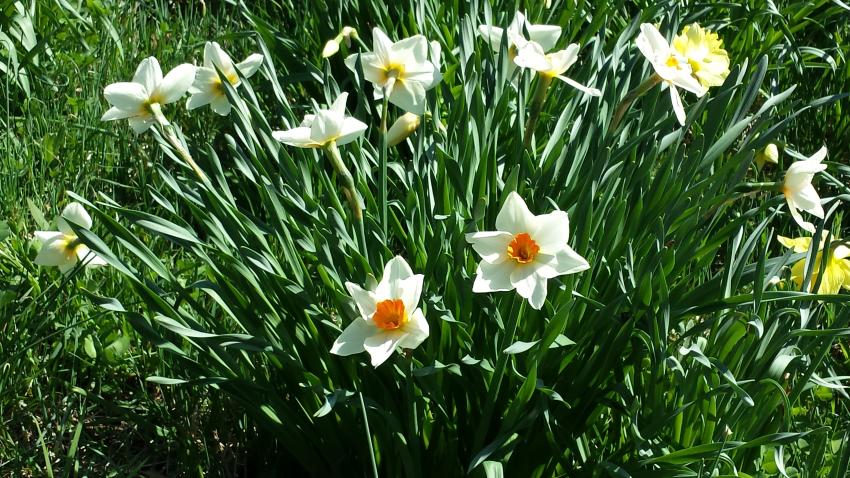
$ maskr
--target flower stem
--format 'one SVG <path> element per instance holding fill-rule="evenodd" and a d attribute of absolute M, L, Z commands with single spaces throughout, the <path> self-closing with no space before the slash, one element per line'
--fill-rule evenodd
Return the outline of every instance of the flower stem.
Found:
<path fill-rule="evenodd" d="M 381 180 L 380 188 L 381 204 L 381 215 L 382 235 L 385 241 L 387 240 L 388 216 L 388 207 L 387 203 L 388 199 L 387 182 L 388 142 L 387 134 L 388 96 L 388 90 L 386 87 L 384 90 L 381 119 L 380 131 L 381 137 L 380 172 Z"/>
<path fill-rule="evenodd" d="M 379 476 L 377 468 L 370 429 L 367 412 L 363 398 L 362 392 L 358 392 L 360 404 L 362 411 L 364 420 L 366 435 L 367 433 L 367 440 L 370 456 L 371 465 L 374 478 L 378 478 Z"/>
<path fill-rule="evenodd" d="M 553 79 L 551 75 L 539 74 L 538 79 L 537 86 L 531 103 L 529 115 L 525 128 L 523 145 L 526 149 L 530 147 L 534 129 L 541 113 L 546 97 L 547 90 Z"/>
<path fill-rule="evenodd" d="M 159 103 L 153 103 L 148 106 L 163 131 L 165 137 L 178 154 L 193 170 L 200 180 L 205 180 L 206 176 L 196 163 L 189 152 L 177 137 L 174 131 L 174 128 L 163 114 Z"/>
<path fill-rule="evenodd" d="M 364 254 L 368 254 L 368 249 L 366 243 L 362 212 L 363 208 L 363 201 L 357 189 L 352 175 L 342 160 L 341 155 L 335 141 L 332 141 L 326 146 L 325 151 L 335 171 L 341 179 L 342 184 L 341 189 L 350 207 L 358 229 L 358 233 L 361 250 Z"/>
<path fill-rule="evenodd" d="M 740 193 L 746 193 L 764 191 L 780 191 L 783 185 L 783 182 L 746 182 L 738 185 L 734 188 L 734 191 Z"/>
<path fill-rule="evenodd" d="M 662 78 L 656 73 L 655 73 L 637 87 L 627 93 L 616 109 L 608 128 L 608 133 L 614 133 L 631 105 L 635 100 L 646 93 L 653 87 L 661 82 Z"/>

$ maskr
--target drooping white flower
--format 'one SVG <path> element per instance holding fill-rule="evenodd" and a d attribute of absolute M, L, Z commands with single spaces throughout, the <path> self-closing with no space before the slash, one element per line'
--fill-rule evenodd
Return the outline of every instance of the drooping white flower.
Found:
<path fill-rule="evenodd" d="M 67 222 L 70 221 L 78 226 L 88 230 L 92 225 L 92 219 L 82 205 L 76 202 L 72 202 L 65 207 L 57 221 L 58 231 L 36 231 L 35 236 L 42 244 L 38 254 L 34 261 L 36 265 L 58 267 L 62 273 L 66 273 L 75 267 L 78 261 L 82 261 L 83 265 L 93 267 L 105 265 L 105 261 L 81 242 L 75 232 Z"/>
<path fill-rule="evenodd" d="M 376 27 L 373 31 L 373 52 L 353 54 L 346 58 L 345 63 L 350 70 L 355 71 L 359 57 L 365 78 L 388 96 L 389 102 L 409 112 L 420 115 L 424 113 L 426 95 L 426 91 L 437 85 L 441 79 L 440 71 L 429 59 L 429 44 L 424 36 L 418 35 L 393 43 L 382 30 Z"/>
<path fill-rule="evenodd" d="M 235 88 L 241 83 L 237 70 L 246 78 L 252 76 L 262 64 L 263 56 L 256 53 L 249 56 L 244 60 L 234 66 L 231 58 L 220 46 L 217 42 L 206 42 L 204 52 L 204 66 L 197 68 L 196 76 L 192 85 L 188 90 L 191 96 L 187 101 L 187 109 L 192 110 L 210 104 L 213 111 L 218 114 L 224 116 L 228 115 L 231 109 L 222 83 L 225 79 Z M 216 68 L 221 71 L 222 77 L 217 73 Z"/>
<path fill-rule="evenodd" d="M 306 115 L 300 126 L 286 131 L 273 131 L 273 137 L 277 140 L 288 145 L 305 148 L 322 148 L 334 141 L 338 145 L 347 144 L 363 134 L 367 128 L 366 124 L 352 117 L 345 115 L 345 109 L 348 93 L 342 93 L 334 102 L 329 109 L 318 109 L 315 115 Z"/>
<path fill-rule="evenodd" d="M 542 215 L 532 215 L 523 199 L 515 192 L 511 192 L 496 219 L 496 231 L 479 232 L 467 234 L 466 239 L 482 259 L 478 266 L 472 292 L 479 293 L 515 290 L 536 309 L 542 308 L 547 294 L 547 280 L 561 275 L 576 273 L 590 268 L 588 262 L 567 244 L 569 233 L 569 222 L 567 213 L 558 210 Z"/>
<path fill-rule="evenodd" d="M 826 169 L 826 165 L 821 164 L 827 153 L 827 147 L 823 147 L 806 160 L 797 161 L 791 164 L 786 172 L 782 188 L 790 213 L 799 226 L 810 233 L 815 233 L 815 227 L 812 223 L 805 221 L 799 211 L 801 209 L 821 219 L 824 219 L 824 210 L 821 204 L 820 197 L 812 184 L 812 180 L 815 174 Z"/>
<path fill-rule="evenodd" d="M 506 30 L 499 27 L 487 25 L 480 25 L 478 29 L 481 34 L 495 51 L 499 51 L 503 35 L 507 35 L 507 44 L 509 55 L 515 56 L 522 47 L 530 40 L 540 45 L 544 52 L 554 48 L 561 34 L 561 27 L 554 25 L 534 25 L 529 22 L 521 11 L 517 11 L 513 19 Z M 528 31 L 528 37 L 524 36 Z"/>
<path fill-rule="evenodd" d="M 566 49 L 548 54 L 544 53 L 543 47 L 534 41 L 529 41 L 521 48 L 514 59 L 514 63 L 518 66 L 535 70 L 542 76 L 559 79 L 573 87 L 591 96 L 601 96 L 600 90 L 585 86 L 563 75 L 578 59 L 579 44 L 570 44 Z"/>
<path fill-rule="evenodd" d="M 196 67 L 189 64 L 182 64 L 176 67 L 163 77 L 159 63 L 155 57 L 148 57 L 140 63 L 131 82 L 119 82 L 108 85 L 104 90 L 104 96 L 112 107 L 103 114 L 101 121 L 128 119 L 131 127 L 137 134 L 144 132 L 157 121 L 154 109 L 159 109 L 161 105 L 169 104 L 178 101 L 187 91 L 194 81 Z"/>
<path fill-rule="evenodd" d="M 397 255 L 385 265 L 381 281 L 374 290 L 365 290 L 353 283 L 346 282 L 346 287 L 354 301 L 360 314 L 342 333 L 336 340 L 331 349 L 332 354 L 346 356 L 367 351 L 371 358 L 371 364 L 376 367 L 388 359 L 397 347 L 413 349 L 419 346 L 429 335 L 429 326 L 418 304 L 422 289 L 424 275 L 414 273 L 405 260 Z"/>
<path fill-rule="evenodd" d="M 654 25 L 645 23 L 640 26 L 641 31 L 635 43 L 643 55 L 649 60 L 658 76 L 668 85 L 674 111 L 680 124 L 684 125 L 686 117 L 685 111 L 678 91 L 678 87 L 696 94 L 699 98 L 707 92 L 707 87 L 703 86 L 695 76 L 687 58 L 672 47 Z"/>

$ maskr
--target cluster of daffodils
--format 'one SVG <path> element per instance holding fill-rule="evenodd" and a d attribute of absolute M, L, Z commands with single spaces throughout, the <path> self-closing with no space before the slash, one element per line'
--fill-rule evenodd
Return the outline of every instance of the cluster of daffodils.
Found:
<path fill-rule="evenodd" d="M 480 257 L 471 290 L 476 293 L 514 291 L 534 309 L 542 309 L 547 299 L 550 279 L 587 270 L 590 263 L 569 246 L 569 217 L 559 210 L 535 216 L 517 192 L 509 192 L 497 217 L 494 230 L 467 233 L 466 240 Z M 201 172 L 169 127 L 161 107 L 177 102 L 188 93 L 187 109 L 194 110 L 209 105 L 214 113 L 227 116 L 232 109 L 224 83 L 235 89 L 258 70 L 265 58 L 257 53 L 236 64 L 217 42 L 207 42 L 204 49 L 203 66 L 181 64 L 164 75 L 156 58 L 150 57 L 140 63 L 131 82 L 112 83 L 103 90 L 110 107 L 101 118 L 105 121 L 126 119 L 137 134 L 159 124 L 166 137 L 203 179 Z M 343 63 L 374 86 L 374 98 L 383 103 L 381 117 L 383 144 L 390 148 L 401 143 L 418 128 L 427 106 L 427 92 L 442 82 L 440 45 L 419 35 L 393 42 L 379 27 L 372 30 L 372 51 L 350 54 Z M 397 348 L 415 349 L 429 336 L 429 325 L 419 304 L 425 280 L 399 255 L 386 263 L 380 282 L 368 290 L 350 282 L 345 283 L 358 315 L 334 342 L 330 352 L 344 356 L 367 352 L 376 367 L 385 362 Z M 717 34 L 689 24 L 670 43 L 653 24 L 642 24 L 635 44 L 656 72 L 622 101 L 608 127 L 613 131 L 633 101 L 658 83 L 668 87 L 676 119 L 684 126 L 686 117 L 679 88 L 701 97 L 724 82 L 729 72 L 729 59 Z M 524 139 L 527 147 L 549 85 L 555 77 L 586 95 L 601 96 L 601 92 L 564 75 L 578 60 L 579 44 L 554 51 L 562 33 L 560 26 L 531 24 L 520 11 L 506 28 L 482 25 L 478 32 L 498 54 L 505 43 L 512 77 L 517 67 L 537 74 L 538 80 Z M 299 126 L 273 132 L 274 139 L 287 146 L 324 150 L 342 181 L 342 188 L 362 228 L 363 202 L 338 148 L 362 137 L 368 129 L 367 123 L 346 114 L 348 93 L 343 92 L 328 106 L 305 116 Z M 43 244 L 34 262 L 68 272 L 78 265 L 97 266 L 106 263 L 80 241 L 70 223 L 87 230 L 93 222 L 81 204 L 71 202 L 57 219 L 58 231 L 38 231 L 35 235 Z M 824 211 L 812 181 L 815 174 L 824 170 L 825 147 L 811 157 L 791 164 L 781 185 L 791 215 L 804 231 L 815 234 L 815 226 L 802 218 L 801 210 L 823 220 Z M 845 242 L 835 240 L 828 253 L 820 240 L 812 283 L 821 282 L 820 292 L 831 293 L 850 288 L 850 249 Z M 355 29 L 347 27 L 326 44 L 321 57 L 329 58 L 358 38 Z M 811 247 L 812 237 L 780 238 L 781 243 L 799 253 Z M 758 168 L 778 161 L 778 148 L 771 144 L 757 155 Z M 792 266 L 792 280 L 803 287 L 805 260 Z M 403 110 L 390 129 L 385 128 L 389 103 Z M 823 277 L 818 277 L 822 261 L 827 261 Z"/>

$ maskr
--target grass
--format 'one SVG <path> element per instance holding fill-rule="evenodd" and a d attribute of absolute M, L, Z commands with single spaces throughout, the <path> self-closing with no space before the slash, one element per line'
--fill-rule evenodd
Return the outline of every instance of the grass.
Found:
<path fill-rule="evenodd" d="M 254 476 L 291 468 L 316 474 L 432 475 L 541 476 L 845 476 L 850 460 L 846 393 L 822 380 L 849 375 L 847 298 L 793 293 L 791 282 L 767 283 L 802 255 L 787 255 L 775 236 L 803 236 L 771 193 L 739 194 L 741 181 L 777 181 L 796 153 L 809 155 L 825 142 L 831 177 L 815 181 L 822 197 L 839 196 L 824 227 L 845 238 L 842 210 L 848 192 L 847 105 L 847 10 L 834 1 L 682 5 L 672 2 L 554 2 L 550 9 L 528 2 L 528 15 L 537 22 L 563 25 L 565 42 L 581 42 L 580 61 L 568 74 L 604 91 L 601 100 L 587 99 L 561 83 L 551 87 L 530 150 L 523 149 L 523 130 L 536 80 L 521 75 L 516 91 L 505 81 L 505 65 L 475 35 L 477 24 L 510 22 L 516 2 L 256 2 L 246 5 L 96 2 L 75 11 L 62 3 L 39 5 L 34 28 L 39 42 L 37 58 L 17 45 L 28 85 L 4 73 L 0 175 L 0 316 L 0 466 L 11 476 Z M 228 93 L 237 107 L 229 118 L 168 108 L 211 182 L 198 183 L 151 134 L 135 136 L 124 124 L 101 124 L 103 86 L 130 78 L 138 60 L 153 54 L 165 67 L 195 60 L 208 39 L 218 39 L 237 59 L 261 48 L 270 60 L 256 77 Z M 472 295 L 470 287 L 478 258 L 464 242 L 464 232 L 492 229 L 500 200 L 517 189 L 538 214 L 557 207 L 570 213 L 571 245 L 594 265 L 589 271 L 550 282 L 549 304 L 538 313 L 511 294 Z M 388 202 L 382 202 L 377 108 L 369 87 L 342 65 L 343 52 L 323 62 L 318 53 L 345 23 L 356 27 L 367 46 L 370 26 L 382 25 L 393 39 L 421 33 L 442 44 L 444 80 L 429 97 L 430 114 L 410 141 L 389 151 Z M 393 254 L 401 254 L 427 278 L 422 302 L 433 333 L 421 347 L 374 369 L 360 357 L 332 357 L 329 344 L 354 316 L 343 282 L 365 283 Z M 728 81 L 701 100 L 687 96 L 688 129 L 675 126 L 666 92 L 656 88 L 635 103 L 617 135 L 606 131 L 617 101 L 649 75 L 649 67 L 632 46 L 638 21 L 662 22 L 665 32 L 696 20 L 721 32 L 735 66 Z M 349 112 L 371 125 L 366 138 L 341 148 L 366 204 L 364 245 L 322 154 L 279 147 L 269 133 L 297 123 L 316 103 L 329 103 L 339 90 L 350 92 Z M 69 200 L 66 190 L 91 203 L 97 235 L 83 236 L 113 267 L 66 278 L 32 263 L 36 250 L 30 240 Z M 779 165 L 756 172 L 751 159 L 769 141 L 785 146 Z"/>

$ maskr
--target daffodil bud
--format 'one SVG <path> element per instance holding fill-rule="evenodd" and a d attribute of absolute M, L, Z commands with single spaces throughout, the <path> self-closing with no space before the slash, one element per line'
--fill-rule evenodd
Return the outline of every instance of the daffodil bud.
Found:
<path fill-rule="evenodd" d="M 339 51 L 339 43 L 336 38 L 328 41 L 325 45 L 322 52 L 322 57 L 327 58 L 331 57 Z"/>
<path fill-rule="evenodd" d="M 761 151 L 756 154 L 756 163 L 758 168 L 762 169 L 766 163 L 778 164 L 779 152 L 777 147 L 774 143 L 770 143 Z"/>
<path fill-rule="evenodd" d="M 419 126 L 421 121 L 419 116 L 409 112 L 407 112 L 398 118 L 392 125 L 387 134 L 387 143 L 389 147 L 395 146 L 403 141 L 415 131 Z"/>

